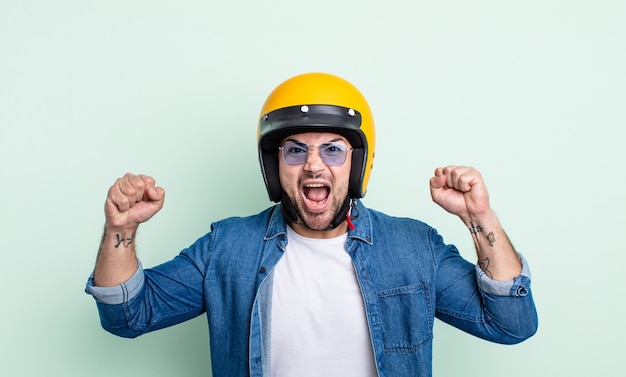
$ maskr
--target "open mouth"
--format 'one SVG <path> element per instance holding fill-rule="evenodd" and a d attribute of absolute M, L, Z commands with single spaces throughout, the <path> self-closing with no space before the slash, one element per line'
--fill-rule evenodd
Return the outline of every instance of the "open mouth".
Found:
<path fill-rule="evenodd" d="M 330 193 L 330 187 L 324 184 L 320 183 L 311 183 L 309 184 L 305 184 L 302 189 L 305 204 L 308 210 L 312 212 L 318 212 L 323 211 L 326 207 Z"/>

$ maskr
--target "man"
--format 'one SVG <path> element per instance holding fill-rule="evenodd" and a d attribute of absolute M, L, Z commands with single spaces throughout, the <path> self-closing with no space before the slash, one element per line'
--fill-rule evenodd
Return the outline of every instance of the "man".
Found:
<path fill-rule="evenodd" d="M 166 264 L 143 270 L 134 253 L 135 235 L 139 224 L 150 219 L 163 206 L 164 192 L 150 176 L 128 174 L 116 181 L 109 191 L 105 208 L 105 230 L 93 275 L 88 281 L 87 292 L 95 296 L 104 329 L 129 338 L 187 320 L 206 312 L 209 323 L 213 376 L 431 376 L 433 322 L 435 317 L 473 335 L 495 342 L 510 344 L 521 342 L 536 332 L 537 320 L 526 262 L 514 250 L 489 203 L 487 190 L 478 170 L 455 165 L 436 169 L 430 183 L 432 198 L 438 205 L 463 220 L 475 242 L 479 267 L 463 259 L 453 245 L 446 245 L 434 229 L 416 220 L 395 218 L 367 208 L 358 199 L 365 195 L 374 156 L 374 124 L 368 104 L 360 92 L 348 82 L 333 75 L 315 73 L 296 76 L 279 85 L 269 96 L 262 110 L 258 128 L 259 160 L 270 199 L 278 204 L 254 216 L 228 219 L 212 224 L 211 231 Z"/>

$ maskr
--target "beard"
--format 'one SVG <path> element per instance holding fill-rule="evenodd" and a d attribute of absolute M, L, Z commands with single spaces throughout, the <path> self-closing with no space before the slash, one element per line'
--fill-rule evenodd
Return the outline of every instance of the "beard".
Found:
<path fill-rule="evenodd" d="M 312 212 L 308 210 L 301 200 L 293 200 L 296 198 L 289 198 L 294 205 L 297 216 L 304 226 L 313 230 L 326 230 L 335 227 L 334 221 L 341 212 L 343 203 L 345 202 L 345 197 L 341 199 L 334 197 L 333 200 L 328 208 L 322 212 Z"/>
<path fill-rule="evenodd" d="M 294 198 L 283 190 L 281 210 L 287 222 L 303 226 L 311 230 L 322 231 L 336 228 L 345 218 L 350 206 L 350 198 L 345 194 L 342 199 L 335 198 L 324 212 L 310 212 L 302 202 L 299 197 Z"/>
<path fill-rule="evenodd" d="M 283 188 L 281 210 L 287 222 L 316 231 L 325 231 L 334 229 L 344 221 L 350 202 L 348 194 L 348 181 L 343 179 L 336 181 L 334 175 L 316 175 L 305 172 L 298 180 L 296 184 L 289 184 L 289 176 L 283 183 L 281 175 L 281 184 Z M 326 187 L 306 187 L 305 182 L 315 180 L 319 182 L 325 182 Z M 326 196 L 327 203 L 323 207 L 318 204 L 325 199 L 321 192 L 322 188 L 328 190 Z"/>

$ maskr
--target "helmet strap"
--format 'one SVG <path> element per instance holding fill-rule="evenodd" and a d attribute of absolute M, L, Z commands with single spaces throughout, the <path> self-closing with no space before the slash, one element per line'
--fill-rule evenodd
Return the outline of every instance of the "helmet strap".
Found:
<path fill-rule="evenodd" d="M 303 222 L 298 215 L 298 212 L 295 206 L 283 190 L 281 198 L 281 205 L 280 207 L 282 215 L 287 223 L 302 225 L 308 227 L 308 225 Z M 352 218 L 352 219 L 356 218 L 349 215 L 352 211 L 354 199 L 347 196 L 343 204 L 330 226 L 324 230 L 331 230 L 340 225 L 348 219 Z"/>

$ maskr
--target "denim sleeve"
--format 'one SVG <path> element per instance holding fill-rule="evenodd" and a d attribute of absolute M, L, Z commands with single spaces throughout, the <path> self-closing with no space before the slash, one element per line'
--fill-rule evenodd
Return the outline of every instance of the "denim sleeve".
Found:
<path fill-rule="evenodd" d="M 140 261 L 138 261 L 138 268 L 131 278 L 124 282 L 116 286 L 110 287 L 101 287 L 94 285 L 93 272 L 89 277 L 86 285 L 85 292 L 93 296 L 97 302 L 110 305 L 117 305 L 127 302 L 136 296 L 141 289 L 144 283 L 144 277 L 142 265 Z"/>
<path fill-rule="evenodd" d="M 441 320 L 468 333 L 493 342 L 505 344 L 516 344 L 534 335 L 537 330 L 538 320 L 530 285 L 530 274 L 527 262 L 522 258 L 523 272 L 512 280 L 500 282 L 489 279 L 476 265 L 464 259 L 453 245 L 446 245 L 435 230 L 431 236 L 431 244 L 437 264 L 436 295 L 436 316 Z"/>
<path fill-rule="evenodd" d="M 522 271 L 520 275 L 511 280 L 505 281 L 497 281 L 489 278 L 481 268 L 476 264 L 476 275 L 479 287 L 485 293 L 496 296 L 524 296 L 528 295 L 531 278 L 530 270 L 524 257 L 518 253 L 518 255 L 522 263 Z"/>
<path fill-rule="evenodd" d="M 151 268 L 143 269 L 141 265 L 130 279 L 120 285 L 112 287 L 96 287 L 91 276 L 87 281 L 86 292 L 95 298 L 102 327 L 115 335 L 132 338 L 156 330 L 183 322 L 204 313 L 204 276 L 207 263 L 207 250 L 209 249 L 210 237 L 203 237 L 171 260 Z"/>

